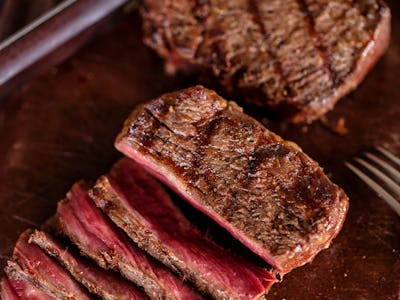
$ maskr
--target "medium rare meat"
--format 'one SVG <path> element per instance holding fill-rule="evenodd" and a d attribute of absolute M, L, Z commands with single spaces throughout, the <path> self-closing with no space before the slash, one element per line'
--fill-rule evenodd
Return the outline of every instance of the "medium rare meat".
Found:
<path fill-rule="evenodd" d="M 60 299 L 70 300 L 74 299 L 79 300 L 88 300 L 92 298 L 84 288 L 84 287 L 74 280 L 69 273 L 48 256 L 37 246 L 28 242 L 32 230 L 26 230 L 19 238 L 14 249 L 12 259 L 8 261 L 5 271 L 8 277 L 12 280 L 16 280 L 25 282 L 34 286 L 50 296 Z"/>
<path fill-rule="evenodd" d="M 219 97 L 216 93 L 201 86 L 197 86 L 188 89 L 163 95 L 136 108 L 126 122 L 116 141 L 116 147 L 122 152 L 135 160 L 172 187 L 194 206 L 215 220 L 239 240 L 272 265 L 279 272 L 283 274 L 310 261 L 321 250 L 327 247 L 340 230 L 348 208 L 348 199 L 342 190 L 330 181 L 318 164 L 311 159 L 295 144 L 284 140 L 268 130 L 255 120 L 243 113 L 240 107 Z"/>
<path fill-rule="evenodd" d="M 5 300 L 12 300 L 16 299 L 17 300 L 19 299 L 18 296 L 16 292 L 11 285 L 10 281 L 7 278 L 3 277 L 1 283 L 1 295 L 0 299 Z"/>
<path fill-rule="evenodd" d="M 182 281 L 174 275 L 164 266 L 140 249 L 126 237 L 124 233 L 117 228 L 95 205 L 93 201 L 89 198 L 87 191 L 88 187 L 81 183 L 74 185 L 63 201 L 59 202 L 57 211 L 58 221 L 58 227 L 80 250 L 82 254 L 91 258 L 100 266 L 105 269 L 111 269 L 120 272 L 124 277 L 142 287 L 148 296 L 153 299 L 202 299 L 202 297 L 187 284 Z"/>
<path fill-rule="evenodd" d="M 109 174 L 99 179 L 90 194 L 98 206 L 102 208 L 113 221 L 120 227 L 143 249 L 196 285 L 202 291 L 210 295 L 215 299 L 263 299 L 268 289 L 276 280 L 274 276 L 265 269 L 257 266 L 236 256 L 203 237 L 200 233 L 173 204 L 166 191 L 139 166 L 132 160 L 125 158 L 116 163 Z"/>
<path fill-rule="evenodd" d="M 9 279 L 4 277 L 1 282 L 1 295 L 0 299 L 5 300 L 56 300 L 56 298 L 48 295 L 38 289 L 33 285 L 29 283 L 22 281 L 13 279 Z"/>
<path fill-rule="evenodd" d="M 148 298 L 138 287 L 131 283 L 126 281 L 120 276 L 113 272 L 104 270 L 88 260 L 84 259 L 72 251 L 70 246 L 64 245 L 57 241 L 45 232 L 35 230 L 30 237 L 29 242 L 37 245 L 50 256 L 54 257 L 75 279 L 86 287 L 91 293 L 96 295 L 102 299 L 115 300 L 113 299 L 127 300 L 142 299 L 144 300 Z"/>
<path fill-rule="evenodd" d="M 208 79 L 212 73 L 228 95 L 244 98 L 249 102 L 261 106 L 267 106 L 296 122 L 311 121 L 321 116 L 333 107 L 337 100 L 355 88 L 362 80 L 388 46 L 390 31 L 390 11 L 382 0 L 360 0 L 354 1 L 334 0 L 316 0 L 263 1 L 259 0 L 207 1 L 171 1 L 145 0 L 142 11 L 143 18 L 144 42 L 157 51 L 159 55 L 166 59 L 167 71 L 172 72 L 177 69 L 192 72 Z"/>

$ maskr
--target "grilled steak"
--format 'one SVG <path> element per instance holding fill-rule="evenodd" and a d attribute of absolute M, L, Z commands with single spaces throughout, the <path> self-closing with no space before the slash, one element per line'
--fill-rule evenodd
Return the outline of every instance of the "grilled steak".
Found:
<path fill-rule="evenodd" d="M 22 281 L 13 279 L 9 279 L 4 277 L 1 282 L 1 290 L 0 299 L 5 300 L 55 300 L 57 299 L 46 294 L 38 289 L 33 285 L 29 283 Z"/>
<path fill-rule="evenodd" d="M 200 234 L 172 202 L 165 190 L 147 174 L 132 160 L 124 158 L 116 164 L 108 175 L 100 178 L 94 187 L 91 194 L 94 200 L 119 227 L 123 228 L 130 237 L 143 249 L 192 282 L 202 291 L 209 294 L 216 299 L 258 299 L 263 298 L 267 290 L 276 280 L 274 276 L 265 269 L 257 266 L 236 256 L 220 247 Z"/>
<path fill-rule="evenodd" d="M 121 299 L 131 300 L 138 299 L 149 299 L 138 287 L 131 283 L 126 281 L 115 273 L 110 271 L 106 271 L 89 261 L 84 259 L 72 251 L 69 246 L 62 244 L 49 235 L 44 232 L 35 230 L 28 241 L 37 245 L 50 256 L 54 257 L 64 268 L 68 270 L 73 277 L 87 288 L 91 293 L 96 295 L 103 299 L 110 299 L 108 300 Z"/>
<path fill-rule="evenodd" d="M 164 95 L 136 108 L 126 122 L 116 141 L 116 146 L 121 152 L 134 159 L 172 187 L 194 206 L 208 215 L 229 231 L 234 236 L 283 274 L 310 261 L 320 250 L 329 246 L 330 242 L 339 231 L 344 221 L 348 206 L 348 200 L 343 191 L 330 181 L 321 168 L 293 143 L 285 141 L 242 112 L 242 109 L 233 102 L 227 102 L 212 91 L 199 86 Z"/>
<path fill-rule="evenodd" d="M 126 237 L 124 233 L 108 220 L 89 197 L 87 193 L 87 188 L 81 183 L 74 185 L 64 200 L 59 203 L 57 211 L 59 226 L 60 230 L 80 249 L 81 253 L 93 259 L 100 267 L 107 269 L 111 269 L 120 272 L 124 277 L 142 287 L 149 297 L 153 299 L 203 299 L 200 295 L 174 275 L 164 266 L 141 250 Z"/>
<path fill-rule="evenodd" d="M 145 0 L 142 11 L 145 43 L 154 49 L 167 60 L 167 69 L 170 73 L 177 69 L 184 70 L 199 74 L 204 73 L 208 79 L 212 73 L 224 88 L 226 94 L 239 96 L 256 105 L 269 107 L 296 122 L 310 121 L 319 117 L 333 107 L 337 100 L 355 88 L 362 80 L 388 46 L 390 29 L 390 10 L 381 0 L 360 0 L 354 1 L 334 0 L 309 0 L 271 1 L 249 0 L 219 1 L 171 1 Z"/>
<path fill-rule="evenodd" d="M 42 251 L 39 247 L 33 244 L 27 242 L 32 231 L 28 230 L 21 234 L 21 235 L 15 246 L 12 259 L 8 261 L 5 271 L 8 278 L 26 282 L 33 285 L 45 293 L 58 299 L 73 300 L 71 299 L 82 300 L 93 299 L 84 288 L 72 278 L 70 274 Z"/>

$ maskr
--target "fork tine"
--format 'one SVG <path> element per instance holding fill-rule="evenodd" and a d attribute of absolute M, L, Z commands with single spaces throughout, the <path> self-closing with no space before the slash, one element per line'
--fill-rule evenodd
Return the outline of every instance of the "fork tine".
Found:
<path fill-rule="evenodd" d="M 400 159 L 385 149 L 379 146 L 377 146 L 376 149 L 381 153 L 390 159 L 394 162 L 400 167 Z"/>
<path fill-rule="evenodd" d="M 386 162 L 381 159 L 372 153 L 366 152 L 365 155 L 366 156 L 384 169 L 392 175 L 397 179 L 400 179 L 400 172 Z"/>
<path fill-rule="evenodd" d="M 373 173 L 375 175 L 378 177 L 386 184 L 396 193 L 399 195 L 400 195 L 400 186 L 389 177 L 386 175 L 381 171 L 366 161 L 360 158 L 356 158 L 354 159 L 358 162 Z"/>
<path fill-rule="evenodd" d="M 391 195 L 383 188 L 379 185 L 373 180 L 356 167 L 350 163 L 346 162 L 345 161 L 345 165 L 351 170 L 362 180 L 379 194 L 395 211 L 399 216 L 400 214 L 400 203 Z"/>

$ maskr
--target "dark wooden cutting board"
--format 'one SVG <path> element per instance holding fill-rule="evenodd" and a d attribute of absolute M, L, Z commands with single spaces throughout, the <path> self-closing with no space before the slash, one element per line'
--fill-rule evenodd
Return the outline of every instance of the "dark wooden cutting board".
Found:
<path fill-rule="evenodd" d="M 81 179 L 94 179 L 107 170 L 120 155 L 113 147 L 113 141 L 124 119 L 136 104 L 166 92 L 195 83 L 183 78 L 167 78 L 163 72 L 162 61 L 141 43 L 140 20 L 136 14 L 121 21 L 80 50 L 74 57 L 19 88 L 0 104 L 0 268 L 4 266 L 18 236 L 27 227 L 38 226 L 54 213 L 57 201 L 62 198 L 74 181 Z M 313 262 L 288 274 L 282 283 L 274 285 L 268 299 L 400 299 L 400 218 L 375 194 L 346 169 L 343 163 L 364 148 L 374 145 L 382 145 L 400 156 L 400 3 L 394 0 L 389 3 L 393 14 L 391 46 L 389 50 L 355 92 L 341 100 L 334 111 L 328 114 L 327 119 L 333 122 L 341 117 L 345 119 L 348 134 L 343 136 L 336 134 L 320 122 L 307 126 L 286 124 L 267 120 L 259 110 L 256 114 L 245 106 L 245 111 L 253 114 L 278 134 L 299 144 L 310 156 L 318 161 L 332 177 L 334 181 L 345 189 L 351 201 L 350 210 L 343 229 L 330 248 L 320 253 Z"/>

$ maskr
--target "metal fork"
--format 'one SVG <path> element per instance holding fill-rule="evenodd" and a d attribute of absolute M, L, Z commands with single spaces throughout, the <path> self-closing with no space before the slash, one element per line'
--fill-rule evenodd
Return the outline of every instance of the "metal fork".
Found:
<path fill-rule="evenodd" d="M 374 151 L 370 151 L 364 152 L 362 157 L 355 157 L 351 163 L 345 161 L 345 165 L 370 187 L 382 198 L 400 215 L 400 159 L 388 151 L 380 147 L 376 147 Z"/>

